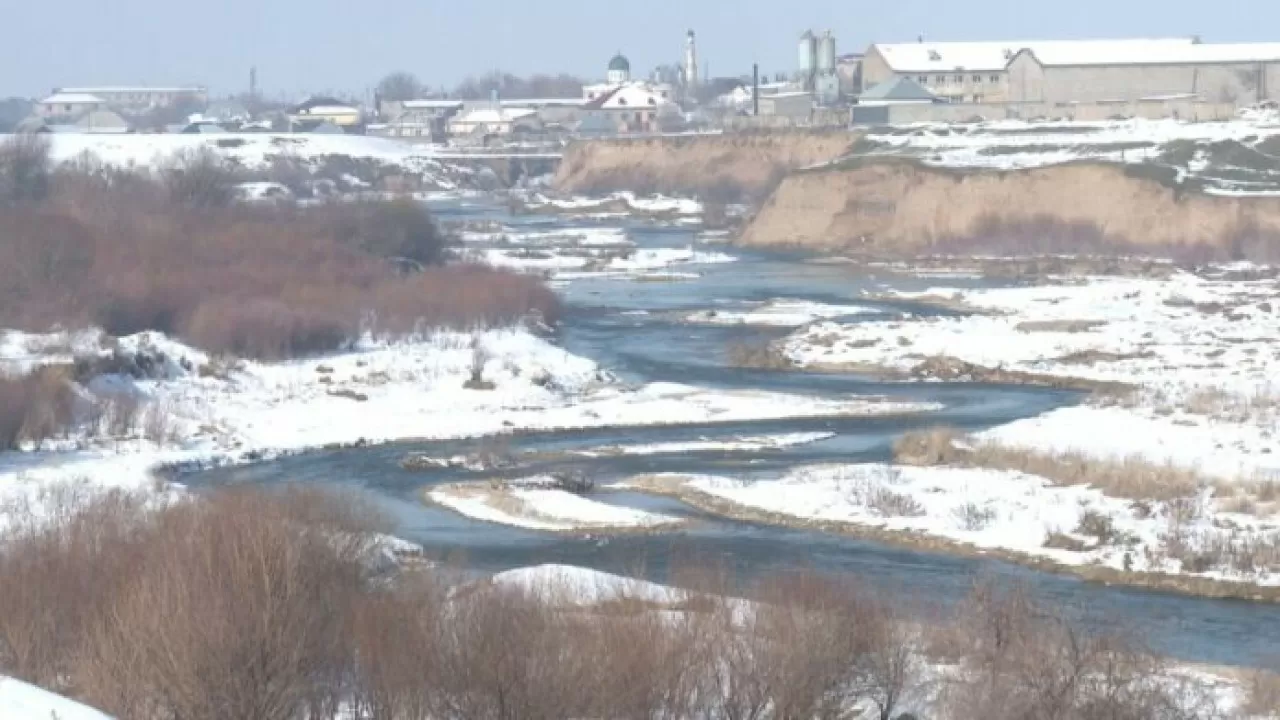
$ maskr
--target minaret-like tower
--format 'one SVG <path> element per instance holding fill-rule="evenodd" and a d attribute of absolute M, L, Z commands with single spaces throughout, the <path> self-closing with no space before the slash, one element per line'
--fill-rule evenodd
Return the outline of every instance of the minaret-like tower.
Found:
<path fill-rule="evenodd" d="M 694 31 L 690 29 L 687 34 L 684 58 L 684 80 L 687 87 L 691 89 L 696 88 L 699 84 L 697 55 L 695 35 Z"/>

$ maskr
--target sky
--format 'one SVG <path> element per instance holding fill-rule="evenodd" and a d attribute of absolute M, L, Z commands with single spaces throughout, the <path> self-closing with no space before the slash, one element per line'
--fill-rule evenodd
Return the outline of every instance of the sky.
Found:
<path fill-rule="evenodd" d="M 631 60 L 634 74 L 645 74 L 655 65 L 679 61 L 687 29 L 697 32 L 701 63 L 715 76 L 749 74 L 754 61 L 766 75 L 794 69 L 798 37 L 806 28 L 834 31 L 840 53 L 863 52 L 871 42 L 913 41 L 921 34 L 932 40 L 1008 40 L 1199 35 L 1207 42 L 1280 40 L 1280 2 L 1257 0 L 1078 0 L 1032 3 L 1021 0 L 971 0 L 962 3 L 913 0 L 589 0 L 386 0 L 364 3 L 347 0 L 214 0 L 205 3 L 168 0 L 59 0 L 55 3 L 0 0 L 5 33 L 0 45 L 0 96 L 38 97 L 57 87 L 93 85 L 205 85 L 216 96 L 247 90 L 250 67 L 257 66 L 260 89 L 269 96 L 293 97 L 320 92 L 362 96 L 388 71 L 407 70 L 432 87 L 452 87 L 466 77 L 498 69 L 520 75 L 564 72 L 599 80 L 611 55 L 620 51 Z"/>

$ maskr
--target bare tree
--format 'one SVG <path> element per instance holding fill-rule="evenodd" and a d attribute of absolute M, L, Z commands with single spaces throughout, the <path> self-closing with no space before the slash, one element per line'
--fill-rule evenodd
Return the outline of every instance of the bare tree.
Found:
<path fill-rule="evenodd" d="M 18 133 L 0 142 L 0 205 L 43 201 L 50 192 L 53 168 L 50 153 L 50 143 L 46 136 L 33 133 Z"/>
<path fill-rule="evenodd" d="M 204 209 L 225 207 L 232 203 L 235 197 L 236 179 L 234 171 L 229 167 L 224 158 L 211 148 L 203 147 L 197 149 L 177 153 L 170 160 L 161 173 L 166 188 L 172 201 L 185 206 Z"/>
<path fill-rule="evenodd" d="M 399 71 L 387 75 L 377 84 L 377 92 L 380 99 L 386 101 L 399 101 L 415 99 L 422 95 L 424 87 L 417 77 L 409 72 Z"/>

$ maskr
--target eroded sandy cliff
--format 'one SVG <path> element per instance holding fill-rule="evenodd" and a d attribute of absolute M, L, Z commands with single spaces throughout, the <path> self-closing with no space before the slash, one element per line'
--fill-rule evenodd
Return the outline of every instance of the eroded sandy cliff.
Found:
<path fill-rule="evenodd" d="M 1280 198 L 1246 198 L 1211 196 L 1176 185 L 1171 178 L 1160 178 L 1150 168 L 1099 164 L 1072 164 L 1018 171 L 962 171 L 924 167 L 912 161 L 864 161 L 845 166 L 792 173 L 783 181 L 743 232 L 741 244 L 759 246 L 796 246 L 821 250 L 861 250 L 874 253 L 981 250 L 1009 251 L 1168 250 L 1188 256 L 1275 258 L 1280 252 Z"/>
<path fill-rule="evenodd" d="M 574 193 L 598 193 L 626 190 L 701 197 L 722 201 L 735 201 L 748 198 L 762 199 L 787 172 L 832 160 L 845 154 L 857 138 L 845 132 L 756 133 L 589 141 L 578 142 L 568 148 L 554 183 L 558 190 Z"/>

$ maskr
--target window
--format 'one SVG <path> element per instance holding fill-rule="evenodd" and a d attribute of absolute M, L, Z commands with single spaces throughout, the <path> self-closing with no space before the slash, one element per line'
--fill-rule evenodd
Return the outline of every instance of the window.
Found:
<path fill-rule="evenodd" d="M 963 84 L 964 80 L 964 75 L 955 75 L 953 79 L 954 83 L 958 85 Z"/>
<path fill-rule="evenodd" d="M 621 106 L 625 106 L 628 104 L 626 98 L 619 98 L 617 103 Z"/>
<path fill-rule="evenodd" d="M 982 81 L 982 76 L 980 75 L 973 75 L 972 78 L 972 82 L 976 84 L 981 83 Z"/>
<path fill-rule="evenodd" d="M 942 85 L 946 83 L 946 76 L 940 76 L 935 76 L 935 84 Z"/>
<path fill-rule="evenodd" d="M 998 84 L 1002 78 L 998 75 L 990 75 L 989 78 L 989 82 L 993 84 Z"/>
<path fill-rule="evenodd" d="M 928 75 L 921 75 L 917 77 L 917 82 L 923 85 L 927 85 L 929 80 Z"/>

